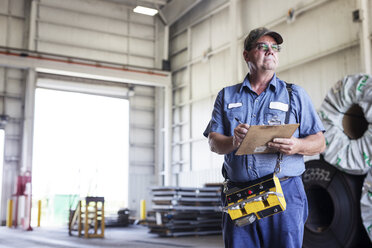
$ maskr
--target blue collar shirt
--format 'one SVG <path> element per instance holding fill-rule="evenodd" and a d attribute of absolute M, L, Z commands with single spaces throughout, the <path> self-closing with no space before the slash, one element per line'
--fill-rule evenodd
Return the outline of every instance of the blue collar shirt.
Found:
<path fill-rule="evenodd" d="M 210 132 L 216 132 L 228 136 L 233 136 L 233 131 L 238 124 L 237 118 L 242 122 L 251 125 L 268 125 L 271 120 L 280 120 L 281 124 L 284 124 L 286 113 L 285 108 L 281 107 L 289 103 L 289 97 L 285 82 L 281 80 L 274 74 L 266 89 L 258 96 L 252 89 L 247 75 L 242 83 L 223 88 L 218 94 L 215 102 L 211 120 L 203 134 L 207 138 Z M 224 156 L 224 169 L 227 178 L 235 182 L 247 182 L 264 176 L 274 172 L 278 154 L 263 154 L 245 155 L 239 156 L 235 155 L 236 150 Z M 325 130 L 312 103 L 310 98 L 303 88 L 296 85 L 292 85 L 292 97 L 289 120 L 289 123 L 300 123 L 299 127 L 295 132 L 293 136 L 299 138 L 303 138 L 309 135 L 315 134 Z M 303 155 L 296 154 L 294 155 L 284 155 L 281 167 L 281 171 L 278 175 L 279 178 L 285 176 L 299 176 L 304 172 L 305 168 Z"/>

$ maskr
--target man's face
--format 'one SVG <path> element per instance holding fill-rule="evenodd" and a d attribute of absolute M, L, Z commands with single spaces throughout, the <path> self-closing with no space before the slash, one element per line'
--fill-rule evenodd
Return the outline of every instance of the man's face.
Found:
<path fill-rule="evenodd" d="M 278 51 L 274 51 L 271 46 L 276 43 L 275 39 L 270 36 L 261 36 L 257 41 L 255 46 L 249 51 L 244 51 L 243 56 L 249 67 L 251 71 L 253 70 L 258 71 L 275 71 L 278 65 Z M 268 50 L 265 51 L 265 47 L 267 48 L 268 45 Z"/>

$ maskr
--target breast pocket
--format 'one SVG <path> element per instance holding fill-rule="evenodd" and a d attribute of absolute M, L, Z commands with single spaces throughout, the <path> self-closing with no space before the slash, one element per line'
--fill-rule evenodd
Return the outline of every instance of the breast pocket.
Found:
<path fill-rule="evenodd" d="M 265 113 L 264 118 L 264 124 L 267 125 L 280 124 L 284 124 L 285 120 L 286 113 L 285 111 L 277 110 L 270 110 L 269 112 Z"/>
<path fill-rule="evenodd" d="M 238 108 L 227 109 L 227 113 L 226 113 L 228 118 L 231 124 L 231 122 L 236 118 L 242 121 L 243 121 L 244 117 L 243 119 L 243 112 L 242 107 L 236 107 Z"/>

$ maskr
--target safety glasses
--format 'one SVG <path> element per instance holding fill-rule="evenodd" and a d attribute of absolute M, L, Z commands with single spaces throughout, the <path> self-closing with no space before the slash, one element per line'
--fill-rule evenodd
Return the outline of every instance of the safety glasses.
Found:
<path fill-rule="evenodd" d="M 257 42 L 256 47 L 259 51 L 262 51 L 267 52 L 269 49 L 269 45 L 273 51 L 276 52 L 280 52 L 281 48 L 281 46 L 276 44 L 271 44 L 271 45 L 264 43 L 258 43 Z"/>

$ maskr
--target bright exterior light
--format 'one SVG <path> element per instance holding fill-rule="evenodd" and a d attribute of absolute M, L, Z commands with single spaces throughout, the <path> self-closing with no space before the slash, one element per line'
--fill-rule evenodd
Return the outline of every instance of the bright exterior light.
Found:
<path fill-rule="evenodd" d="M 141 6 L 138 6 L 134 8 L 133 11 L 137 13 L 153 16 L 158 13 L 158 10 L 154 9 Z"/>

